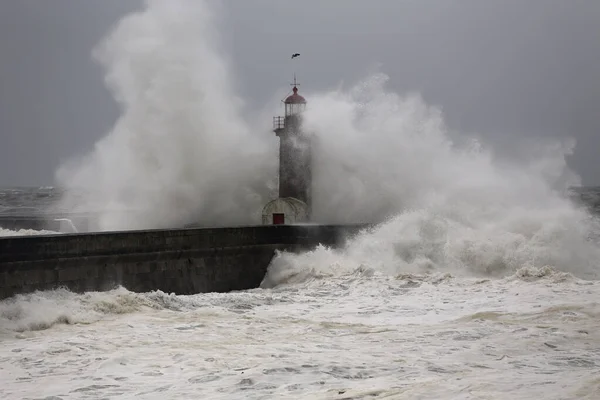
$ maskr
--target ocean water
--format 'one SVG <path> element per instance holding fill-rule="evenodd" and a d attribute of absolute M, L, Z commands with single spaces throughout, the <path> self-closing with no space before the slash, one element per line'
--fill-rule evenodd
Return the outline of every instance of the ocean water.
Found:
<path fill-rule="evenodd" d="M 529 399 L 538 396 L 548 399 L 597 399 L 600 394 L 600 330 L 600 282 L 582 280 L 549 268 L 524 268 L 503 279 L 460 279 L 448 274 L 390 276 L 366 271 L 327 279 L 309 279 L 299 284 L 236 293 L 177 296 L 159 292 L 136 294 L 120 289 L 111 292 L 77 295 L 62 290 L 20 296 L 0 303 L 0 396 L 4 399 L 172 399 L 243 399 L 279 398 L 300 399 Z"/>

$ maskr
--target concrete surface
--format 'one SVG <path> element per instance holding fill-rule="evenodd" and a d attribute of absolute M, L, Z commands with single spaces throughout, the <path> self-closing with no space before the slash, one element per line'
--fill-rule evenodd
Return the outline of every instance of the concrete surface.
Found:
<path fill-rule="evenodd" d="M 58 235 L 49 235 L 0 238 L 0 300 L 20 293 L 64 287 L 76 292 L 109 290 L 121 284 L 131 291 L 142 292 L 158 290 L 180 294 L 190 294 L 204 292 L 222 292 L 248 289 L 258 287 L 276 250 L 298 251 L 311 249 L 319 244 L 338 246 L 367 225 L 271 225 L 261 226 L 222 228 L 157 230 Z"/>

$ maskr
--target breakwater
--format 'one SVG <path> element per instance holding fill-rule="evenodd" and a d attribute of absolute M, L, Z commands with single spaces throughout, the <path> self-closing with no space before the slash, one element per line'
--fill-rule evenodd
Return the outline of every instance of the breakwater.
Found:
<path fill-rule="evenodd" d="M 181 294 L 243 290 L 258 287 L 276 250 L 297 251 L 308 250 L 320 244 L 336 247 L 367 225 L 265 225 L 245 227 L 133 231 L 0 238 L 0 299 L 27 292 L 65 287 L 76 292 L 108 290 L 121 285 L 132 291 L 141 292 L 156 290 Z"/>

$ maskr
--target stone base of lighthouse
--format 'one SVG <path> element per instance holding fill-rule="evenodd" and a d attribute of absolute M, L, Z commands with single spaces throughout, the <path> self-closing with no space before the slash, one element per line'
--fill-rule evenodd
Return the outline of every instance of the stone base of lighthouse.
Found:
<path fill-rule="evenodd" d="M 278 198 L 266 204 L 262 213 L 262 223 L 267 225 L 274 224 L 283 224 L 306 223 L 309 219 L 309 210 L 307 204 L 293 197 L 288 197 L 286 198 Z"/>

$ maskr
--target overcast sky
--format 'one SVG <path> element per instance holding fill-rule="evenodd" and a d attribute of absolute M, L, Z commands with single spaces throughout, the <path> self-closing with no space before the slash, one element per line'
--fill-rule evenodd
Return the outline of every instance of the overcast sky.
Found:
<path fill-rule="evenodd" d="M 493 141 L 504 142 L 518 136 L 546 135 L 556 137 L 574 136 L 578 142 L 575 155 L 568 162 L 588 184 L 600 184 L 600 48 L 600 1 L 596 0 L 412 0 L 314 0 L 292 1 L 270 0 L 228 0 L 221 24 L 224 43 L 233 64 L 238 92 L 251 107 L 262 108 L 276 90 L 290 81 L 290 53 L 302 53 L 298 67 L 304 88 L 311 90 L 336 86 L 342 81 L 351 82 L 362 77 L 375 65 L 391 77 L 391 85 L 396 91 L 419 91 L 428 103 L 442 106 L 450 129 L 484 135 Z M 140 6 L 140 0 L 112 0 L 92 1 L 70 0 L 3 0 L 0 4 L 0 185 L 52 185 L 55 171 L 63 159 L 87 150 L 110 129 L 117 117 L 118 111 L 103 83 L 103 72 L 91 58 L 91 50 L 122 15 Z"/>

